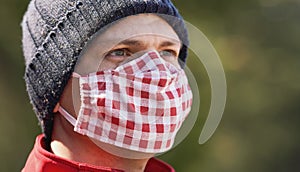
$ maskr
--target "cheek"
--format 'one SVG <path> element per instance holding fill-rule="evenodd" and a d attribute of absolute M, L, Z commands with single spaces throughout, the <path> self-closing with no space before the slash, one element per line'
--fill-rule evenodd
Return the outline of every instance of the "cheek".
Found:
<path fill-rule="evenodd" d="M 101 71 L 105 70 L 114 69 L 117 67 L 118 67 L 118 63 L 115 63 L 107 60 L 103 60 L 99 65 L 98 69 L 97 70 L 97 71 Z"/>
<path fill-rule="evenodd" d="M 72 116 L 76 118 L 80 108 L 80 101 L 79 84 L 78 79 L 70 79 L 64 90 L 64 91 L 60 99 L 60 105 L 69 112 Z"/>
<path fill-rule="evenodd" d="M 99 60 L 96 59 L 91 56 L 86 56 L 88 57 L 82 57 L 79 62 L 77 65 L 76 63 L 75 72 L 83 76 L 88 74 L 91 73 L 96 72 L 98 67 L 100 63 Z"/>
<path fill-rule="evenodd" d="M 73 106 L 75 113 L 76 118 L 79 113 L 80 108 L 81 104 L 81 100 L 80 91 L 79 79 L 77 78 L 73 78 L 72 83 L 72 102 L 71 102 Z"/>
<path fill-rule="evenodd" d="M 164 58 L 164 60 L 174 65 L 175 67 L 180 68 L 180 65 L 177 58 Z"/>

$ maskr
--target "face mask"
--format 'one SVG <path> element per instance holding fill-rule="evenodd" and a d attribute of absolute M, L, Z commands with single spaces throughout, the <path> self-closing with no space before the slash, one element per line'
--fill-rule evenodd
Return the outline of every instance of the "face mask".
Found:
<path fill-rule="evenodd" d="M 76 120 L 60 106 L 59 111 L 74 127 L 74 131 L 98 141 L 106 143 L 122 148 L 145 153 L 161 153 L 169 150 L 172 146 L 176 135 L 182 123 L 190 111 L 192 103 L 192 93 L 186 76 L 184 71 L 167 62 L 155 51 L 151 51 L 138 58 L 133 60 L 114 69 L 91 73 L 86 76 L 72 75 L 79 78 L 81 102 L 80 110 Z"/>

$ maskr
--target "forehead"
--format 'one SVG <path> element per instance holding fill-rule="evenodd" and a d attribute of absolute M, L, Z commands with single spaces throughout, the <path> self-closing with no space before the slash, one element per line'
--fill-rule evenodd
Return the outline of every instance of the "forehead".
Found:
<path fill-rule="evenodd" d="M 164 20 L 158 16 L 154 14 L 139 14 L 137 15 L 129 16 L 111 24 L 106 27 L 95 35 L 94 40 L 91 42 L 98 44 L 109 43 L 116 44 L 124 40 L 140 36 L 157 36 L 165 38 L 180 42 L 179 37 L 170 25 Z"/>

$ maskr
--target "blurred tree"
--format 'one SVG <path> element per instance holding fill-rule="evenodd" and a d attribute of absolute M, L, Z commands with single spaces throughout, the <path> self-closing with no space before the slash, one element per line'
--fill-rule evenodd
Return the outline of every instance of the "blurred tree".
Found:
<path fill-rule="evenodd" d="M 194 25 L 206 34 L 217 50 L 224 65 L 228 84 L 228 93 L 227 104 L 223 119 L 218 129 L 212 138 L 204 145 L 198 145 L 198 138 L 208 111 L 210 98 L 209 80 L 201 63 L 191 51 L 188 66 L 193 72 L 197 79 L 201 96 L 201 106 L 198 120 L 191 133 L 178 147 L 159 157 L 169 162 L 180 172 L 184 171 L 191 172 L 206 171 L 210 172 L 217 171 L 245 172 L 250 171 L 264 172 L 299 171 L 300 149 L 298 145 L 300 140 L 298 132 L 300 128 L 299 123 L 300 115 L 299 111 L 300 93 L 300 77 L 299 73 L 300 65 L 299 53 L 300 37 L 300 25 L 299 21 L 300 13 L 300 2 L 296 0 L 218 0 L 204 1 L 188 0 L 184 1 L 173 0 L 186 20 Z M 22 78 L 24 71 L 24 63 L 21 46 L 21 32 L 20 23 L 29 1 L 1 0 L 0 13 L 0 52 L 1 56 L 0 71 L 0 132 L 1 136 L 0 143 L 0 171 L 20 171 L 34 143 L 35 136 L 40 133 L 40 130 L 28 99 L 24 82 Z"/>

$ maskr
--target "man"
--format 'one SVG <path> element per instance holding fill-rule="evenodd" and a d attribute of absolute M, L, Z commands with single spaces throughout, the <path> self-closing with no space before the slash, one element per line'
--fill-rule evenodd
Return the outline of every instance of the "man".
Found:
<path fill-rule="evenodd" d="M 39 0 L 32 0 L 22 22 L 23 34 L 23 46 L 26 63 L 25 78 L 29 95 L 35 111 L 43 129 L 43 135 L 38 136 L 34 147 L 27 161 L 23 171 L 128 171 L 132 172 L 149 171 L 175 171 L 170 165 L 152 157 L 157 153 L 165 152 L 172 147 L 176 134 L 190 110 L 192 95 L 186 77 L 182 68 L 186 59 L 187 43 L 187 36 L 184 24 L 177 10 L 170 1 L 137 0 L 115 1 L 76 1 L 59 0 L 55 1 Z"/>

